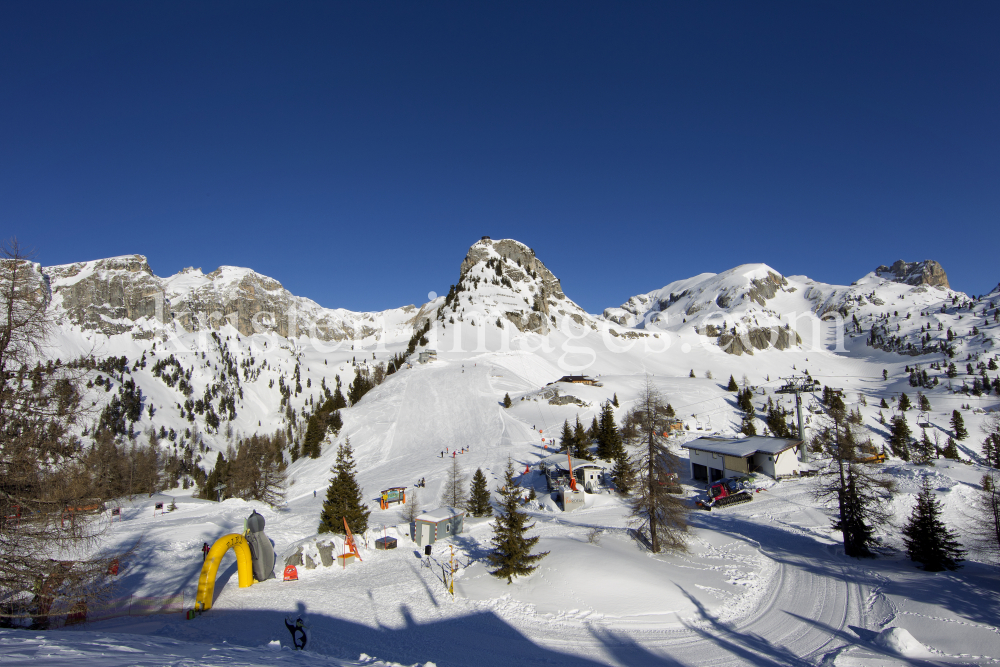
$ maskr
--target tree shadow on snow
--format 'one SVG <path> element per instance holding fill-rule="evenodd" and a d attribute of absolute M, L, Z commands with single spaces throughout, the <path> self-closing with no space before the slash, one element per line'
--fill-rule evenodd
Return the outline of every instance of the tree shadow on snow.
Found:
<path fill-rule="evenodd" d="M 762 665 L 770 667 L 811 667 L 812 663 L 796 655 L 787 648 L 776 645 L 754 633 L 740 632 L 734 625 L 720 622 L 711 616 L 699 601 L 682 587 L 678 586 L 682 592 L 697 608 L 702 619 L 708 624 L 709 629 L 694 623 L 685 622 L 685 626 L 691 631 L 734 656 L 754 665 Z"/>
<path fill-rule="evenodd" d="M 644 667 L 681 667 L 687 664 L 679 661 L 667 655 L 657 654 L 642 646 L 632 637 L 607 630 L 591 628 L 591 634 L 606 650 L 618 664 L 629 666 Z"/>
<path fill-rule="evenodd" d="M 841 547 L 825 544 L 809 536 L 758 523 L 743 520 L 738 516 L 712 512 L 710 516 L 695 514 L 690 524 L 759 543 L 762 552 L 776 562 L 799 568 L 817 576 L 831 578 L 846 584 L 856 584 L 878 590 L 883 594 L 941 607 L 972 621 L 995 626 L 1000 625 L 1000 571 L 996 567 L 970 562 L 956 572 L 929 573 L 915 567 L 910 561 L 878 558 L 858 559 L 845 556 Z"/>

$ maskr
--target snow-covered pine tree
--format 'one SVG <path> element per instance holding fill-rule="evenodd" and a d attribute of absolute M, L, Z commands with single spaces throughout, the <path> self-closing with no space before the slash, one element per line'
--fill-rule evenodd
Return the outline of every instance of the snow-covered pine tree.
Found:
<path fill-rule="evenodd" d="M 351 532 L 357 534 L 367 530 L 370 511 L 364 503 L 362 490 L 355 478 L 355 465 L 349 438 L 345 438 L 345 442 L 339 446 L 335 465 L 332 470 L 335 474 L 327 491 L 327 496 L 322 508 L 320 524 L 318 528 L 318 533 L 331 533 L 345 534 L 344 525 L 345 517 Z"/>
<path fill-rule="evenodd" d="M 472 479 L 471 491 L 469 505 L 469 510 L 473 516 L 480 517 L 489 516 L 492 512 L 491 501 L 491 496 L 484 473 L 482 472 L 481 468 L 477 468 Z"/>
<path fill-rule="evenodd" d="M 902 530 L 908 555 L 912 561 L 921 563 L 925 571 L 955 570 L 960 567 L 959 563 L 965 553 L 958 541 L 955 532 L 947 528 L 941 519 L 941 505 L 934 495 L 929 478 L 925 476 L 922 481 L 921 488 L 909 520 Z"/>
<path fill-rule="evenodd" d="M 512 583 L 514 577 L 529 575 L 538 567 L 537 563 L 550 552 L 531 553 L 531 549 L 538 543 L 540 536 L 527 537 L 526 533 L 533 528 L 534 524 L 527 525 L 528 515 L 520 511 L 521 499 L 520 487 L 514 481 L 515 473 L 512 460 L 508 459 L 503 486 L 498 491 L 500 495 L 500 513 L 496 516 L 493 526 L 492 549 L 487 558 L 494 569 L 489 571 L 491 575 L 500 579 L 507 579 L 508 584 Z"/>
<path fill-rule="evenodd" d="M 727 387 L 727 391 L 734 392 L 739 391 L 739 388 L 735 380 L 733 375 L 731 375 Z"/>

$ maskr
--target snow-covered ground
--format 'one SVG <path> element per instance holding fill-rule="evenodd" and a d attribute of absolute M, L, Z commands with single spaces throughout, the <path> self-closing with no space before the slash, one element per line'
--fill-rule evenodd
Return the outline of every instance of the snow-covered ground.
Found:
<path fill-rule="evenodd" d="M 205 543 L 241 529 L 253 509 L 263 514 L 279 560 L 279 578 L 240 590 L 231 553 L 220 569 L 213 609 L 189 621 L 178 614 L 110 619 L 48 632 L 0 630 L 0 663 L 135 665 L 291 664 L 582 665 L 806 665 L 985 664 L 1000 662 L 1000 571 L 973 548 L 962 570 L 925 574 L 902 555 L 899 533 L 923 477 L 930 475 L 949 524 L 967 536 L 969 506 L 985 469 L 979 465 L 980 426 L 998 398 L 950 392 L 972 378 L 963 366 L 992 358 L 998 331 L 989 297 L 970 309 L 965 296 L 945 289 L 913 287 L 868 276 L 849 288 L 824 285 L 791 276 L 765 304 L 739 297 L 748 280 L 779 283 L 762 264 L 673 283 L 603 317 L 586 315 L 564 297 L 543 320 L 545 333 L 519 331 L 508 321 L 494 322 L 516 306 L 529 318 L 528 298 L 542 283 L 534 277 L 510 289 L 490 282 L 492 269 L 469 272 L 483 278 L 445 310 L 441 297 L 422 308 L 436 324 L 429 336 L 439 359 L 400 370 L 343 413 L 341 435 L 324 441 L 321 456 L 289 464 L 286 503 L 277 508 L 231 498 L 219 505 L 179 488 L 124 504 L 124 521 L 112 523 L 102 548 L 111 553 L 137 545 L 119 573 L 118 596 L 157 597 L 183 594 L 192 607 Z M 944 340 L 949 326 L 955 331 L 959 377 L 949 381 L 942 369 L 930 369 L 940 383 L 922 390 L 931 402 L 928 433 L 947 439 L 951 411 L 962 406 L 970 438 L 958 444 L 964 460 L 921 468 L 891 457 L 883 468 L 899 485 L 893 504 L 895 524 L 882 532 L 883 556 L 861 561 L 845 557 L 828 509 L 815 499 L 813 479 L 784 480 L 756 494 L 752 502 L 719 511 L 693 513 L 687 553 L 651 555 L 629 536 L 625 503 L 609 493 L 588 495 L 584 509 L 564 514 L 548 496 L 534 467 L 520 482 L 535 486 L 540 500 L 529 506 L 541 550 L 550 551 L 537 572 L 508 585 L 487 575 L 484 559 L 491 533 L 489 520 L 469 519 L 465 531 L 423 556 L 401 524 L 400 509 L 379 510 L 375 499 L 382 488 L 406 485 L 426 510 L 437 506 L 453 450 L 467 476 L 480 467 L 495 490 L 509 458 L 519 472 L 546 456 L 565 419 L 589 424 L 604 402 L 617 395 L 621 419 L 649 376 L 684 422 L 684 440 L 705 434 L 734 435 L 741 421 L 733 395 L 724 389 L 730 375 L 753 385 L 759 416 L 769 399 L 790 409 L 790 396 L 774 393 L 788 375 L 806 372 L 823 384 L 843 389 L 847 408 L 862 412 L 865 433 L 881 446 L 888 432 L 878 418 L 900 413 L 878 407 L 905 392 L 917 398 L 904 367 L 946 361 L 945 355 L 904 356 L 865 345 L 866 334 L 846 335 L 841 346 L 832 326 L 820 324 L 816 314 L 835 313 L 846 303 L 866 331 L 876 321 L 904 341 Z M 54 347 L 63 360 L 95 348 L 101 355 L 127 355 L 130 366 L 145 354 L 148 364 L 130 372 L 156 413 L 145 412 L 136 429 L 172 427 L 181 443 L 199 436 L 208 448 L 199 464 L 207 468 L 239 433 L 272 432 L 287 425 L 277 386 L 300 367 L 302 392 L 289 397 L 292 411 L 312 410 L 339 373 L 346 390 L 360 362 L 384 361 L 407 346 L 402 314 L 390 334 L 331 342 L 271 335 L 242 336 L 228 323 L 216 332 L 240 368 L 242 394 L 230 435 L 205 428 L 202 416 L 182 417 L 183 394 L 152 374 L 152 364 L 172 354 L 188 369 L 195 399 L 218 380 L 224 352 L 212 336 L 167 325 L 154 339 L 102 334 L 64 323 Z M 283 556 L 315 535 L 337 445 L 351 437 L 360 482 L 373 510 L 360 562 L 345 568 L 299 568 L 299 581 L 280 581 Z M 690 310 L 743 333 L 781 314 L 800 313 L 801 345 L 735 356 L 724 353 L 684 315 Z M 284 617 L 304 617 L 310 638 L 305 653 L 292 652 Z M 581 371 L 596 377 L 602 386 L 547 384 Z M 372 541 L 385 533 L 400 538 L 397 551 L 376 551 Z M 153 517 L 153 503 L 174 500 L 177 510 Z M 111 394 L 96 385 L 88 396 L 98 408 Z M 453 597 L 444 583 L 453 556 L 456 569 Z M 552 404 L 553 389 L 577 400 Z M 904 415 L 918 435 L 916 408 Z M 820 417 L 807 411 L 808 429 L 819 425 Z M 685 492 L 695 496 L 701 489 L 688 478 Z"/>

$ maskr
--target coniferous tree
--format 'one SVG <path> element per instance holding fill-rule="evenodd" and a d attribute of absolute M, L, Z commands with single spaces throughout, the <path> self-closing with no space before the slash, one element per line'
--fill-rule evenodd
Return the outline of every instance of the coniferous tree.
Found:
<path fill-rule="evenodd" d="M 631 418 L 636 424 L 636 439 L 641 447 L 637 463 L 639 474 L 633 497 L 629 501 L 631 517 L 640 530 L 648 532 L 651 549 L 655 554 L 663 549 L 684 550 L 686 536 L 688 504 L 668 492 L 670 476 L 678 472 L 680 467 L 679 460 L 664 443 L 663 432 L 667 430 L 666 405 L 653 383 L 651 377 L 647 376 L 643 392 L 630 412 Z"/>
<path fill-rule="evenodd" d="M 491 496 L 484 473 L 482 472 L 481 468 L 477 468 L 472 480 L 469 508 L 472 515 L 478 517 L 488 516 L 492 514 Z"/>
<path fill-rule="evenodd" d="M 987 417 L 982 429 L 986 436 L 982 448 L 983 453 L 986 465 L 991 467 L 1000 469 L 1000 413 L 992 412 Z"/>
<path fill-rule="evenodd" d="M 690 378 L 694 378 L 696 377 L 695 373 L 693 369 L 691 369 L 689 375 Z"/>
<path fill-rule="evenodd" d="M 739 388 L 732 374 L 729 379 L 729 382 L 727 387 L 727 391 L 734 392 L 739 391 Z"/>
<path fill-rule="evenodd" d="M 973 505 L 973 519 L 972 534 L 981 549 L 991 556 L 994 562 L 1000 562 L 1000 478 L 994 470 L 983 475 L 981 486 L 981 490 Z"/>
<path fill-rule="evenodd" d="M 908 555 L 912 561 L 921 563 L 924 570 L 931 571 L 954 570 L 960 567 L 959 563 L 965 551 L 961 547 L 954 532 L 948 529 L 941 519 L 942 506 L 935 497 L 928 477 L 924 476 L 921 489 L 908 522 L 902 531 Z"/>
<path fill-rule="evenodd" d="M 598 458 L 605 460 L 613 460 L 617 455 L 618 450 L 622 448 L 622 439 L 616 423 L 613 409 L 611 403 L 606 402 L 602 405 L 601 414 L 598 426 L 598 433 L 597 440 L 598 444 L 597 453 Z"/>
<path fill-rule="evenodd" d="M 960 454 L 955 441 L 951 436 L 949 436 L 946 443 L 946 447 L 942 451 L 942 456 L 951 460 L 960 460 Z"/>
<path fill-rule="evenodd" d="M 953 412 L 951 420 L 951 424 L 954 434 L 955 439 L 960 441 L 966 439 L 969 435 L 964 423 L 964 420 L 960 412 L 956 408 Z"/>
<path fill-rule="evenodd" d="M 611 474 L 612 480 L 618 493 L 623 496 L 629 494 L 635 486 L 636 476 L 635 470 L 632 461 L 623 444 L 616 451 L 614 458 L 614 463 Z"/>
<path fill-rule="evenodd" d="M 926 429 L 922 429 L 922 434 L 920 439 L 915 444 L 913 448 L 913 462 L 917 464 L 928 465 L 933 465 L 933 459 L 935 452 L 934 444 L 932 443 L 927 434 Z"/>
<path fill-rule="evenodd" d="M 616 392 L 613 396 L 613 397 L 611 402 L 614 407 L 620 407 L 619 404 L 617 397 L 617 396 Z"/>
<path fill-rule="evenodd" d="M 539 536 L 528 537 L 526 533 L 533 528 L 534 524 L 527 525 L 528 515 L 520 511 L 521 499 L 521 492 L 514 480 L 515 473 L 512 461 L 508 459 L 503 486 L 498 491 L 500 498 L 500 513 L 496 516 L 493 526 L 492 549 L 487 558 L 494 569 L 489 571 L 491 575 L 500 579 L 507 579 L 508 584 L 512 583 L 514 577 L 529 575 L 538 567 L 537 563 L 550 552 L 530 553 L 539 540 Z"/>
<path fill-rule="evenodd" d="M 567 420 L 565 420 L 560 439 L 560 451 L 568 451 L 572 452 L 574 448 L 574 438 L 573 431 Z"/>
<path fill-rule="evenodd" d="M 335 465 L 332 471 L 335 475 L 327 491 L 327 496 L 322 509 L 318 532 L 323 533 L 330 532 L 345 535 L 344 524 L 345 517 L 352 533 L 359 534 L 367 530 L 370 511 L 364 503 L 362 490 L 355 478 L 355 464 L 349 438 L 346 438 L 344 443 L 339 446 Z"/>
<path fill-rule="evenodd" d="M 408 491 L 406 495 L 406 501 L 401 514 L 402 519 L 412 524 L 420 514 L 420 506 L 417 489 L 412 490 L 414 491 Z"/>
<path fill-rule="evenodd" d="M 904 416 L 899 415 L 892 418 L 890 426 L 890 447 L 894 455 L 906 461 L 910 460 L 909 444 L 911 437 L 911 432 L 907 422 Z"/>
<path fill-rule="evenodd" d="M 460 466 L 456 457 L 452 457 L 452 463 L 448 470 L 445 482 L 442 491 L 441 500 L 443 504 L 456 508 L 461 508 L 466 505 L 465 486 L 465 476 Z"/>
<path fill-rule="evenodd" d="M 928 397 L 921 392 L 918 392 L 918 404 L 920 411 L 925 412 L 930 412 L 932 408 Z"/>
<path fill-rule="evenodd" d="M 875 532 L 878 527 L 888 524 L 892 517 L 891 511 L 887 509 L 894 486 L 891 480 L 884 477 L 876 467 L 858 461 L 855 454 L 858 446 L 866 450 L 873 448 L 870 442 L 858 444 L 849 424 L 834 420 L 833 440 L 827 444 L 833 461 L 819 476 L 816 489 L 817 497 L 824 500 L 833 499 L 837 501 L 838 511 L 833 527 L 842 532 L 845 555 L 856 558 L 873 556 L 876 543 Z"/>
<path fill-rule="evenodd" d="M 885 398 L 883 397 L 880 402 L 880 408 L 884 409 L 888 409 L 890 407 L 889 406 Z"/>
<path fill-rule="evenodd" d="M 792 434 L 785 419 L 785 415 L 783 410 L 776 407 L 771 407 L 768 412 L 765 422 L 772 435 L 779 438 L 791 438 Z"/>
<path fill-rule="evenodd" d="M 511 397 L 510 399 L 509 393 L 506 393 L 504 398 L 503 400 L 503 404 L 505 408 L 510 408 L 512 404 Z"/>
<path fill-rule="evenodd" d="M 898 407 L 901 412 L 906 412 L 912 407 L 911 402 L 906 393 L 902 393 L 898 400 Z"/>
<path fill-rule="evenodd" d="M 590 440 L 577 415 L 573 436 L 573 444 L 572 455 L 577 458 L 585 460 L 592 460 L 593 457 L 590 451 Z"/>

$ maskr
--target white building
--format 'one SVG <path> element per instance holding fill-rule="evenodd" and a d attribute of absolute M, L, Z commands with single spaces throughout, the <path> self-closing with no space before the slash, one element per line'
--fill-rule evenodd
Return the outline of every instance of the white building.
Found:
<path fill-rule="evenodd" d="M 702 437 L 681 446 L 689 450 L 691 477 L 698 481 L 712 482 L 723 478 L 758 473 L 763 473 L 776 479 L 798 474 L 799 450 L 803 443 L 799 440 L 759 436 L 752 436 L 737 439 L 725 438 Z"/>

